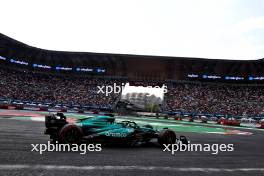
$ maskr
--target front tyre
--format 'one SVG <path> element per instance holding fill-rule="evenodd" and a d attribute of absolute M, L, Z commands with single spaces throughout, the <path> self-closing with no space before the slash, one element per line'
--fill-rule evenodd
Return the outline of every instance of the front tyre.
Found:
<path fill-rule="evenodd" d="M 68 124 L 66 125 L 60 130 L 59 135 L 59 141 L 60 143 L 71 144 L 80 144 L 83 136 L 83 133 L 81 128 L 73 124 Z"/>
<path fill-rule="evenodd" d="M 164 144 L 175 144 L 176 140 L 176 135 L 174 131 L 168 129 L 164 129 L 166 130 L 161 130 L 163 131 L 159 132 L 158 137 L 158 142 L 162 147 L 163 145 Z"/>

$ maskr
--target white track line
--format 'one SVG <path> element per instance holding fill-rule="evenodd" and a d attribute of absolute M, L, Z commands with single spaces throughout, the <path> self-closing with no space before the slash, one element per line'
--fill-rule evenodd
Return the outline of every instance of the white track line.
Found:
<path fill-rule="evenodd" d="M 0 165 L 0 170 L 17 170 L 26 169 L 35 170 L 39 169 L 46 170 L 88 170 L 86 171 L 93 170 L 134 170 L 155 171 L 169 171 L 188 172 L 250 172 L 254 171 L 259 172 L 264 172 L 264 168 L 197 168 L 193 167 L 187 168 L 165 167 L 153 166 L 81 166 L 61 165 Z"/>

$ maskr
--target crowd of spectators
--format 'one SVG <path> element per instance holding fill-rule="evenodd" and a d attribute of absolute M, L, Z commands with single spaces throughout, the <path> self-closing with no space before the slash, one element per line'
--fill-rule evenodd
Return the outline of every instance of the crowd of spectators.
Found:
<path fill-rule="evenodd" d="M 121 85 L 122 81 L 118 79 L 103 78 L 60 74 L 60 75 L 49 73 L 41 73 L 30 71 L 9 70 L 0 68 L 0 99 L 10 100 L 35 102 L 44 104 L 48 103 L 53 105 L 60 104 L 75 105 L 99 107 L 111 107 L 117 102 L 120 97 L 120 93 L 110 93 L 107 97 L 105 93 L 99 92 L 98 86 L 107 86 L 116 84 Z M 168 90 L 164 98 L 164 111 L 174 111 L 190 113 L 223 114 L 237 115 L 238 116 L 251 115 L 256 116 L 264 114 L 264 87 L 260 85 L 235 85 L 216 83 L 182 82 L 166 84 L 168 89 Z"/>
<path fill-rule="evenodd" d="M 58 75 L 50 74 L 38 73 L 30 71 L 26 71 L 10 70 L 0 69 L 0 98 L 3 99 L 12 100 L 27 101 L 41 103 L 62 104 L 75 105 L 90 106 L 107 107 L 111 107 L 119 97 L 119 94 L 111 93 L 107 96 L 101 92 L 98 94 L 99 88 L 96 86 L 103 86 L 117 84 L 122 84 L 119 80 L 110 79 L 94 78 L 89 78 L 81 76 Z"/>
<path fill-rule="evenodd" d="M 168 88 L 168 92 L 165 96 L 165 109 L 168 111 L 176 111 L 192 113 L 224 114 L 227 115 L 244 116 L 248 115 L 255 116 L 262 115 L 264 107 L 264 87 L 259 85 L 235 85 L 216 83 L 202 83 L 192 82 L 186 83 L 179 83 L 171 84 Z"/>

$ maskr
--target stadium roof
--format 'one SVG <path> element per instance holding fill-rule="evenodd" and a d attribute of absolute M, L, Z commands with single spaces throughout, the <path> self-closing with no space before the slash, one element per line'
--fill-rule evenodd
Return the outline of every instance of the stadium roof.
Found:
<path fill-rule="evenodd" d="M 199 74 L 228 75 L 244 76 L 253 75 L 261 76 L 264 75 L 263 70 L 264 64 L 263 59 L 257 60 L 231 60 L 211 59 L 199 58 L 177 57 L 152 56 L 140 55 L 115 54 L 103 53 L 79 52 L 55 51 L 42 49 L 25 44 L 15 40 L 0 33 L 0 56 L 8 58 L 14 58 L 28 62 L 31 64 L 35 63 L 40 64 L 45 64 L 53 66 L 61 65 L 59 66 L 82 67 L 90 67 L 94 68 L 96 67 L 107 68 L 107 75 L 120 76 L 126 76 L 132 79 L 149 79 L 154 80 L 177 79 L 184 79 L 186 75 L 195 73 Z"/>

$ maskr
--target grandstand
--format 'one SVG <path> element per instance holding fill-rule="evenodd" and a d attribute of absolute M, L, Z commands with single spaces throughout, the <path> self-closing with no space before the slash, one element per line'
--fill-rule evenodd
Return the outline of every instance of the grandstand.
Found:
<path fill-rule="evenodd" d="M 57 107 L 87 109 L 113 110 L 115 106 L 120 99 L 121 94 L 110 93 L 108 97 L 103 94 L 97 94 L 98 86 L 104 86 L 129 82 L 132 85 L 151 86 L 155 85 L 159 86 L 165 84 L 168 88 L 168 92 L 164 97 L 162 112 L 169 113 L 215 115 L 243 117 L 262 117 L 263 113 L 264 95 L 263 89 L 264 83 L 264 75 L 263 70 L 264 64 L 263 60 L 252 60 L 248 61 L 230 60 L 218 60 L 198 58 L 169 57 L 115 54 L 78 52 L 53 51 L 36 48 L 25 44 L 0 34 L 0 97 L 2 104 L 25 104 L 29 105 L 31 104 L 52 107 Z"/>

